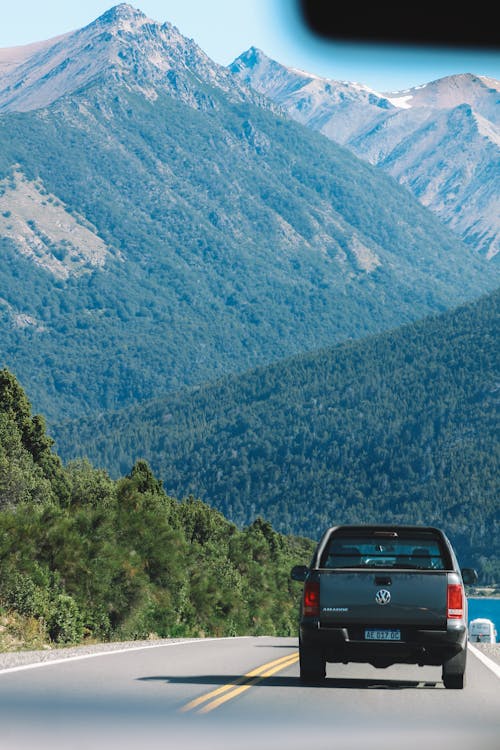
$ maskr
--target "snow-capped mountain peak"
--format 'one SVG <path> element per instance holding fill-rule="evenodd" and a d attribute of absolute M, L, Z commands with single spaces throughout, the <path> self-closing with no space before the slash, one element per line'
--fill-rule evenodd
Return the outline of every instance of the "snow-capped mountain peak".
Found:
<path fill-rule="evenodd" d="M 420 201 L 433 210 L 468 242 L 490 259 L 500 251 L 500 214 L 498 210 L 498 169 L 500 138 L 500 81 L 468 73 L 456 74 L 404 90 L 381 94 L 361 84 L 323 79 L 273 61 L 258 50 L 251 48 L 233 62 L 230 68 L 238 78 L 275 102 L 293 118 L 351 149 L 357 156 L 381 167 L 413 191 Z"/>
<path fill-rule="evenodd" d="M 293 91 L 304 90 L 314 90 L 323 91 L 334 99 L 338 96 L 341 100 L 347 97 L 354 99 L 370 95 L 383 100 L 384 96 L 362 84 L 328 79 L 297 68 L 285 66 L 269 57 L 257 47 L 252 47 L 234 60 L 228 68 L 240 79 L 262 93 L 269 95 L 274 99 L 278 96 L 285 96 Z"/>
<path fill-rule="evenodd" d="M 238 79 L 283 107 L 297 120 L 303 124 L 310 125 L 328 135 L 331 126 L 335 128 L 335 140 L 342 143 L 352 125 L 352 117 L 356 118 L 356 109 L 366 117 L 366 108 L 375 112 L 392 108 L 391 104 L 386 97 L 362 84 L 323 78 L 295 68 L 286 67 L 265 55 L 262 51 L 252 47 L 237 58 L 229 68 Z M 343 116 L 347 116 L 347 122 L 343 121 Z"/>
<path fill-rule="evenodd" d="M 422 107 L 436 109 L 449 109 L 467 103 L 483 116 L 495 122 L 499 123 L 500 82 L 494 79 L 476 75 L 471 73 L 463 73 L 444 77 L 431 82 L 402 91 L 384 93 L 386 97 L 396 106 L 403 108 L 417 108 Z"/>

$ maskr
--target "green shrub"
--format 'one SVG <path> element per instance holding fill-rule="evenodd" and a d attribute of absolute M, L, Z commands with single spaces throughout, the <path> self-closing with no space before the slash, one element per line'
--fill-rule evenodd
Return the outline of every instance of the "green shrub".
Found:
<path fill-rule="evenodd" d="M 15 610 L 18 614 L 29 617 L 46 618 L 50 608 L 49 594 L 47 590 L 36 585 L 30 576 L 20 573 L 16 573 L 4 580 L 0 588 L 3 604 L 10 609 Z"/>
<path fill-rule="evenodd" d="M 53 601 L 53 610 L 49 618 L 48 627 L 50 638 L 57 643 L 77 643 L 82 639 L 84 630 L 83 623 L 83 619 L 79 607 L 73 598 L 66 594 L 58 594 Z"/>

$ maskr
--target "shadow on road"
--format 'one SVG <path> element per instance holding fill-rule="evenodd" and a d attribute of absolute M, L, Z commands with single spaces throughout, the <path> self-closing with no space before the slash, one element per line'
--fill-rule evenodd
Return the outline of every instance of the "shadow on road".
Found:
<path fill-rule="evenodd" d="M 439 684 L 435 682 L 424 682 L 405 680 L 395 680 L 328 678 L 321 682 L 304 685 L 298 677 L 276 676 L 269 677 L 259 677 L 258 684 L 261 687 L 302 688 L 306 687 L 312 689 L 355 689 L 359 690 L 368 689 L 394 690 L 417 689 L 435 689 Z M 248 678 L 243 675 L 229 675 L 163 676 L 159 675 L 142 677 L 136 679 L 146 682 L 164 682 L 168 684 L 193 684 L 214 687 L 232 684 L 244 685 L 251 682 L 256 678 Z"/>

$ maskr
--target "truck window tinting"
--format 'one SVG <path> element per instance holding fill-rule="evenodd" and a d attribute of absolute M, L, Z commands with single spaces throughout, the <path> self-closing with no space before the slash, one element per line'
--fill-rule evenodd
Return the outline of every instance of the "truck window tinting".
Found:
<path fill-rule="evenodd" d="M 441 545 L 437 539 L 407 538 L 381 539 L 383 538 L 357 536 L 348 538 L 333 536 L 326 548 L 320 566 L 324 568 L 395 568 L 402 569 L 443 570 L 447 568 L 441 549 Z"/>

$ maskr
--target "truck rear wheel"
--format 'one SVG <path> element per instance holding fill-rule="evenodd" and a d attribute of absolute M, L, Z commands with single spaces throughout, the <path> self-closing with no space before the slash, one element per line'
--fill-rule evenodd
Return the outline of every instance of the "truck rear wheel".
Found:
<path fill-rule="evenodd" d="M 306 683 L 312 683 L 324 680 L 326 676 L 326 661 L 321 651 L 318 649 L 300 644 L 299 651 L 300 681 Z"/>
<path fill-rule="evenodd" d="M 445 688 L 450 689 L 463 689 L 465 685 L 466 647 L 465 649 L 443 663 L 442 672 L 442 678 Z"/>
<path fill-rule="evenodd" d="M 465 673 L 460 674 L 446 675 L 443 676 L 443 681 L 445 688 L 450 689 L 463 689 L 465 685 Z"/>

